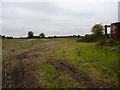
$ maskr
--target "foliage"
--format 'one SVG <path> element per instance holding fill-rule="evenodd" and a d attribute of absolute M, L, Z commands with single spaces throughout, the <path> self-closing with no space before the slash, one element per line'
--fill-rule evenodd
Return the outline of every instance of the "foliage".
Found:
<path fill-rule="evenodd" d="M 104 35 L 98 36 L 100 35 L 91 34 L 93 35 L 88 35 L 84 37 L 82 37 L 82 38 L 77 40 L 77 42 L 95 42 L 99 40 L 104 39 Z"/>
<path fill-rule="evenodd" d="M 113 39 L 109 39 L 105 40 L 100 40 L 96 42 L 96 45 L 99 46 L 113 46 L 120 45 L 120 42 L 112 40 Z"/>
<path fill-rule="evenodd" d="M 100 40 L 96 42 L 96 45 L 99 46 L 105 46 L 106 40 Z"/>
<path fill-rule="evenodd" d="M 3 35 L 2 38 L 3 39 L 6 37 Z"/>
<path fill-rule="evenodd" d="M 109 40 L 106 40 L 106 46 L 112 46 L 116 45 L 117 42 L 111 39 L 107 39 Z"/>
<path fill-rule="evenodd" d="M 5 37 L 8 39 L 15 39 L 12 37 Z"/>
<path fill-rule="evenodd" d="M 34 38 L 40 38 L 40 36 L 34 36 Z"/>
<path fill-rule="evenodd" d="M 103 27 L 101 24 L 95 24 L 92 29 L 92 33 L 98 35 L 102 35 L 103 33 L 104 28 Z"/>
<path fill-rule="evenodd" d="M 80 35 L 76 36 L 79 38 L 80 38 Z"/>
<path fill-rule="evenodd" d="M 44 39 L 45 35 L 44 33 L 40 33 L 39 35 L 42 39 L 43 37 Z"/>
<path fill-rule="evenodd" d="M 4 35 L 0 35 L 0 38 L 5 39 L 15 39 L 11 36 L 7 36 L 7 37 Z"/>
<path fill-rule="evenodd" d="M 73 35 L 73 37 L 76 37 L 76 35 Z"/>
<path fill-rule="evenodd" d="M 28 34 L 28 38 L 33 38 L 34 37 L 33 34 L 35 34 L 31 31 L 29 31 Z"/>
<path fill-rule="evenodd" d="M 104 29 L 102 25 L 100 24 L 95 24 L 92 29 L 92 33 L 94 34 L 86 35 L 87 36 L 80 38 L 82 39 L 77 40 L 77 42 L 95 42 L 99 40 L 104 40 L 105 39 L 105 35 L 103 35 L 103 31 Z"/>
<path fill-rule="evenodd" d="M 56 38 L 56 36 L 53 37 Z"/>

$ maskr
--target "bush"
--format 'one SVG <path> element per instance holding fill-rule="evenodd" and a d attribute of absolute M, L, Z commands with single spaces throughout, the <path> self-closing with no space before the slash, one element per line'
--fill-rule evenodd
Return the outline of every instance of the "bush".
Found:
<path fill-rule="evenodd" d="M 111 40 L 113 39 L 110 39 L 106 40 L 106 46 L 114 46 L 116 43 L 116 41 Z"/>
<path fill-rule="evenodd" d="M 111 46 L 120 45 L 120 42 L 112 40 L 113 39 L 109 39 L 105 40 L 100 40 L 96 42 L 96 45 L 99 46 Z"/>
<path fill-rule="evenodd" d="M 96 45 L 99 46 L 105 46 L 106 44 L 106 40 L 100 40 L 96 42 Z"/>
<path fill-rule="evenodd" d="M 95 42 L 99 40 L 104 39 L 104 35 L 98 36 L 100 35 L 91 34 L 93 35 L 87 35 L 84 37 L 76 41 L 79 42 Z"/>

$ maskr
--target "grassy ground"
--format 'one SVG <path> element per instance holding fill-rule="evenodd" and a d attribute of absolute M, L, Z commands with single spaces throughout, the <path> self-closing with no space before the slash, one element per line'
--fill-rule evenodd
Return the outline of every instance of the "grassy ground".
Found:
<path fill-rule="evenodd" d="M 118 62 L 118 47 L 99 47 L 94 45 L 96 44 L 92 43 L 82 43 L 76 42 L 76 38 L 68 38 L 64 39 L 14 39 L 7 39 L 3 40 L 3 48 L 2 46 L 3 54 L 3 87 L 6 88 L 15 87 L 40 88 L 38 87 L 47 88 L 77 88 L 96 87 L 104 87 L 108 88 L 115 87 L 119 87 L 118 78 L 119 69 Z M 18 79 L 20 78 L 21 80 Z"/>

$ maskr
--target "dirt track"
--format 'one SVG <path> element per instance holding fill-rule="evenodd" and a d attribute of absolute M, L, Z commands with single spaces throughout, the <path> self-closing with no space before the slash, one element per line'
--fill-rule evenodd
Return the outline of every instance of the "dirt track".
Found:
<path fill-rule="evenodd" d="M 28 53 L 30 52 L 25 52 L 27 51 L 23 52 L 17 55 L 16 64 L 16 66 L 12 71 L 10 76 L 12 80 L 12 84 L 11 87 L 14 88 L 34 88 L 32 87 L 37 88 L 41 85 L 37 85 L 39 84 L 37 79 L 34 74 L 30 69 L 29 71 L 30 68 L 25 67 L 24 62 L 24 58 L 25 60 L 28 56 Z"/>
<path fill-rule="evenodd" d="M 33 83 L 37 80 L 34 75 L 30 74 L 30 72 L 33 73 L 30 71 L 29 70 L 29 74 L 27 70 L 26 72 L 25 69 L 23 61 L 26 57 L 27 59 L 27 56 L 28 52 L 24 52 L 18 55 L 17 56 L 17 67 L 13 70 L 12 75 L 13 83 L 13 87 L 21 88 L 19 87 L 26 88 L 33 88 L 30 86 L 35 84 Z M 79 71 L 75 68 L 67 65 L 65 62 L 57 60 L 46 60 L 47 62 L 47 64 L 51 64 L 52 65 L 58 70 L 60 70 L 67 73 L 68 75 L 79 82 L 83 85 L 88 87 L 92 87 L 94 88 L 99 87 L 97 84 L 93 83 L 92 79 L 86 74 L 82 71 Z M 26 81 L 26 80 L 31 79 L 33 79 L 34 77 L 34 82 L 33 81 L 31 82 Z M 28 75 L 28 74 L 31 75 L 33 76 L 29 76 L 33 78 L 29 78 Z M 38 86 L 33 86 L 36 88 L 38 88 Z M 35 82 L 37 83 L 39 82 Z"/>

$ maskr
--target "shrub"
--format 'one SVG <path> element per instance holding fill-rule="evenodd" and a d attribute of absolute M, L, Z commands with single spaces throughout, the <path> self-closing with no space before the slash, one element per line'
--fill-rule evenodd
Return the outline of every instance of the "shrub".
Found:
<path fill-rule="evenodd" d="M 120 45 L 120 42 L 119 41 L 115 41 L 111 39 L 106 39 L 108 40 L 100 40 L 96 42 L 96 45 L 99 46 L 111 46 Z"/>
<path fill-rule="evenodd" d="M 77 42 L 81 42 L 81 38 L 77 40 Z"/>
<path fill-rule="evenodd" d="M 99 35 L 101 36 L 93 34 L 91 35 L 87 35 L 84 37 L 76 41 L 79 42 L 95 42 L 99 40 L 104 39 L 104 35 Z"/>
<path fill-rule="evenodd" d="M 107 39 L 109 40 L 106 40 L 106 46 L 114 46 L 116 43 L 117 42 L 111 39 Z"/>
<path fill-rule="evenodd" d="M 100 40 L 96 42 L 96 45 L 99 46 L 105 46 L 106 44 L 106 40 Z"/>

